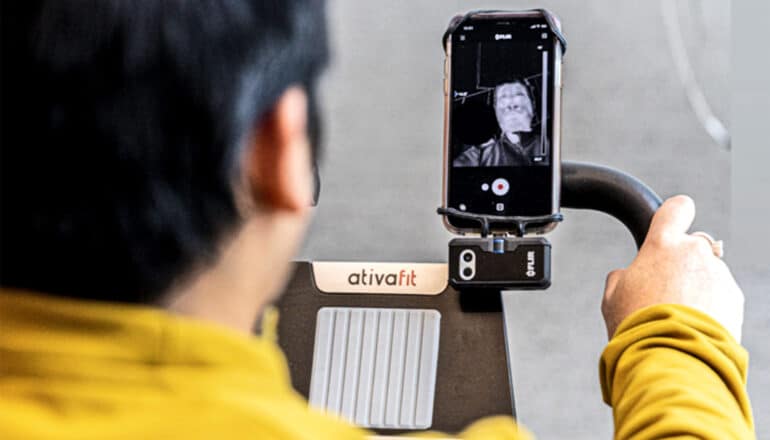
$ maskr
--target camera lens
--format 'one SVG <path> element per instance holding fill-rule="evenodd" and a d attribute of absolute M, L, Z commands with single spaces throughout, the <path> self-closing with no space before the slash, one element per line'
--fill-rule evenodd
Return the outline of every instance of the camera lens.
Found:
<path fill-rule="evenodd" d="M 463 255 L 463 260 L 466 262 L 470 262 L 473 258 L 473 254 L 470 252 L 468 252 Z"/>
<path fill-rule="evenodd" d="M 470 277 L 472 274 L 472 269 L 468 267 L 466 267 L 463 271 L 463 275 L 466 277 Z"/>

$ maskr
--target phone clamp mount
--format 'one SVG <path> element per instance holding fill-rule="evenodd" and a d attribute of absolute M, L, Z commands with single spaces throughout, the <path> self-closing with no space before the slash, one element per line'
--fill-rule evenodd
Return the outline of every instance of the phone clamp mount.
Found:
<path fill-rule="evenodd" d="M 508 11 L 492 10 L 472 10 L 463 15 L 459 15 L 453 18 L 449 24 L 442 38 L 442 45 L 446 51 L 447 41 L 452 34 L 456 30 L 465 22 L 472 17 L 480 15 L 490 15 L 494 16 L 494 14 Z M 524 12 L 537 12 L 543 15 L 549 28 L 549 30 L 560 43 L 563 54 L 567 52 L 567 41 L 561 30 L 561 26 L 557 17 L 547 9 L 541 8 L 535 8 Z"/>
<path fill-rule="evenodd" d="M 465 309 L 482 309 L 496 311 L 501 307 L 500 292 L 504 290 L 545 290 L 551 285 L 551 243 L 542 236 L 524 237 L 528 225 L 563 221 L 562 213 L 539 217 L 512 217 L 475 214 L 451 208 L 437 208 L 437 214 L 468 220 L 478 221 L 481 225 L 480 237 L 454 238 L 449 243 L 449 282 L 460 294 L 460 300 Z M 629 174 L 607 167 L 585 163 L 564 161 L 562 165 L 561 206 L 565 208 L 594 210 L 606 213 L 621 221 L 633 235 L 637 247 L 641 247 L 654 214 L 662 202 L 659 196 L 645 184 Z M 491 226 L 497 224 L 515 225 L 512 231 L 495 234 Z"/>

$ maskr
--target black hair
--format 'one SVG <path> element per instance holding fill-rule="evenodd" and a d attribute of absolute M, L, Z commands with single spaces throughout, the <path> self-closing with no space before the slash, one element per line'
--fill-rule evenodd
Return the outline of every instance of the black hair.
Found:
<path fill-rule="evenodd" d="M 0 223 L 0 285 L 35 290 L 57 295 L 123 302 L 154 302 L 183 276 L 216 261 L 223 243 L 244 221 L 235 200 L 241 181 L 240 151 L 244 141 L 283 92 L 295 83 L 308 89 L 314 110 L 314 83 L 328 57 L 323 0 L 159 0 L 140 2 L 125 0 L 26 0 L 2 2 L 2 117 Z M 318 115 L 309 115 L 312 126 Z"/>

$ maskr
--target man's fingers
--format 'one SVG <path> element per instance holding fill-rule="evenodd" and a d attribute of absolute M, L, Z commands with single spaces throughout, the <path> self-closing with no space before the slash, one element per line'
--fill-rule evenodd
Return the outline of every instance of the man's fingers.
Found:
<path fill-rule="evenodd" d="M 692 224 L 695 217 L 695 205 L 693 201 L 690 197 L 684 195 L 680 195 L 668 199 L 664 202 L 653 217 L 648 234 L 648 238 L 659 239 L 668 235 L 682 234 L 686 233 Z"/>

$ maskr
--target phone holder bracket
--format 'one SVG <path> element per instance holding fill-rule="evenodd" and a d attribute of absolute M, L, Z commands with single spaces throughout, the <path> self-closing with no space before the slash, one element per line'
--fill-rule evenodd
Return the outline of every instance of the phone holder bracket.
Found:
<path fill-rule="evenodd" d="M 539 8 L 528 10 L 529 11 L 542 13 L 549 27 L 550 31 L 559 42 L 562 50 L 562 54 L 566 53 L 567 47 L 567 41 L 560 28 L 559 22 L 555 15 L 546 9 Z M 487 14 L 492 14 L 508 11 L 492 10 L 473 10 L 461 16 L 455 17 L 450 23 L 442 38 L 442 45 L 446 51 L 447 41 L 449 37 L 457 28 L 474 15 Z"/>
<path fill-rule="evenodd" d="M 461 219 L 476 221 L 480 223 L 481 227 L 480 233 L 482 238 L 485 238 L 491 234 L 491 225 L 498 224 L 514 225 L 516 230 L 504 232 L 498 235 L 506 235 L 511 232 L 516 236 L 520 237 L 524 236 L 529 225 L 547 224 L 554 222 L 560 222 L 564 219 L 561 213 L 541 216 L 502 216 L 472 213 L 459 210 L 455 208 L 448 208 L 440 207 L 436 209 L 439 215 Z"/>

